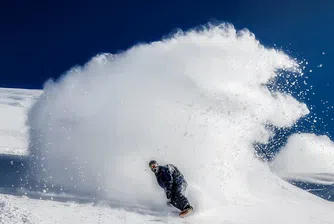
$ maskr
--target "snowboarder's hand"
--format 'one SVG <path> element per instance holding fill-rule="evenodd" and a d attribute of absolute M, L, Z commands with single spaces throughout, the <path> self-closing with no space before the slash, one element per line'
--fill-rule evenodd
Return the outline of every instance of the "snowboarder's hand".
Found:
<path fill-rule="evenodd" d="M 167 199 L 171 199 L 172 193 L 173 192 L 167 191 L 166 194 Z"/>
<path fill-rule="evenodd" d="M 167 206 L 172 207 L 171 200 L 169 200 L 166 202 Z"/>

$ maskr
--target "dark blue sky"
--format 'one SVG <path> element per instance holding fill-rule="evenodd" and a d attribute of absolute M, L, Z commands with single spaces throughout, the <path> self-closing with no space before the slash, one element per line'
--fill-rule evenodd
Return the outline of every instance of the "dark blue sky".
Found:
<path fill-rule="evenodd" d="M 0 87 L 41 88 L 44 82 L 51 77 L 56 78 L 75 65 L 84 63 L 97 53 L 106 52 L 114 53 L 120 50 L 124 50 L 137 43 L 157 40 L 177 28 L 186 29 L 201 25 L 211 21 L 224 21 L 233 23 L 238 29 L 246 27 L 250 29 L 262 43 L 269 47 L 274 44 L 300 59 L 306 58 L 309 63 L 309 69 L 313 70 L 309 79 L 314 87 L 315 95 L 310 95 L 306 103 L 316 105 L 317 114 L 321 114 L 328 105 L 333 105 L 332 99 L 334 80 L 334 43 L 334 1 L 328 0 L 282 0 L 278 1 L 260 0 L 251 1 L 247 0 L 216 1 L 204 0 L 200 1 L 192 0 L 165 1 L 161 0 L 129 1 L 125 0 L 119 1 L 84 1 L 69 1 L 0 1 L 0 62 L 1 70 Z M 326 115 L 326 124 L 332 126 L 333 110 Z M 329 130 L 319 127 L 320 133 L 324 133 Z M 330 102 L 326 105 L 321 104 L 321 100 Z M 323 68 L 317 68 L 318 64 L 323 64 Z"/>

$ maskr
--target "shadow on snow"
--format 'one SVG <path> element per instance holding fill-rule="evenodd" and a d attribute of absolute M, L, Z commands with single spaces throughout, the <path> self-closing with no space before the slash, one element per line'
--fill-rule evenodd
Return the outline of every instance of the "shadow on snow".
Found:
<path fill-rule="evenodd" d="M 0 194 L 5 194 L 26 197 L 31 199 L 46 200 L 61 202 L 71 202 L 83 204 L 100 205 L 106 205 L 112 208 L 120 208 L 126 211 L 133 212 L 145 215 L 149 215 L 162 217 L 172 215 L 178 215 L 178 211 L 167 207 L 165 210 L 157 209 L 150 209 L 129 204 L 101 197 L 95 195 L 79 194 L 76 192 L 63 191 L 60 187 L 54 186 L 51 190 L 43 191 L 43 184 L 33 178 L 30 178 L 29 172 L 30 162 L 29 157 L 27 156 L 8 155 L 2 154 L 0 157 Z"/>

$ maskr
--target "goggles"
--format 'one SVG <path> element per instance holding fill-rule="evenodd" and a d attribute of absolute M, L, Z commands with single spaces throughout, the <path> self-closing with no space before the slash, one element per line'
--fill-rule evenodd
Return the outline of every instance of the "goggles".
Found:
<path fill-rule="evenodd" d="M 158 167 L 158 164 L 154 163 L 156 164 L 152 164 L 150 167 L 150 169 L 154 172 L 156 172 Z"/>

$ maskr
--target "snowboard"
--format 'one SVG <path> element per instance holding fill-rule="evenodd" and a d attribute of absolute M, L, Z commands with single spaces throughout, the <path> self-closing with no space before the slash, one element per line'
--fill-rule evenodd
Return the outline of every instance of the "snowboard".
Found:
<path fill-rule="evenodd" d="M 183 211 L 180 212 L 179 215 L 182 219 L 183 218 L 189 215 L 193 212 L 193 211 L 192 207 L 191 209 L 187 209 Z"/>

